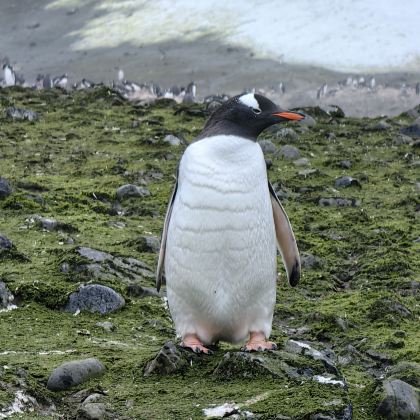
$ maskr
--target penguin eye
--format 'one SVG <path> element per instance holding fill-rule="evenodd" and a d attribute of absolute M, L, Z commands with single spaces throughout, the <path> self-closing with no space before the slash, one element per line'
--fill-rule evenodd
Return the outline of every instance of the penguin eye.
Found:
<path fill-rule="evenodd" d="M 252 110 L 254 113 L 255 114 L 260 114 L 261 112 L 261 110 L 257 108 L 252 108 Z"/>

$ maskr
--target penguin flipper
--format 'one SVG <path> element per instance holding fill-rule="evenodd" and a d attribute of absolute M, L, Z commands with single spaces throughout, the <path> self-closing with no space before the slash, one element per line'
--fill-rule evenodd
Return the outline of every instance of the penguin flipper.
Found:
<path fill-rule="evenodd" d="M 292 228 L 287 215 L 280 202 L 270 182 L 268 182 L 270 197 L 272 204 L 273 214 L 278 248 L 282 256 L 283 262 L 285 266 L 289 283 L 292 287 L 296 286 L 300 278 L 300 273 L 301 269 L 299 252 Z"/>
<path fill-rule="evenodd" d="M 177 179 L 174 187 L 172 193 L 168 206 L 165 218 L 161 239 L 161 243 L 158 262 L 156 274 L 156 287 L 158 292 L 163 282 L 164 274 L 163 275 L 164 268 L 164 264 L 166 248 L 167 234 L 170 220 L 174 201 L 175 201 L 176 194 L 178 187 L 178 179 Z"/>

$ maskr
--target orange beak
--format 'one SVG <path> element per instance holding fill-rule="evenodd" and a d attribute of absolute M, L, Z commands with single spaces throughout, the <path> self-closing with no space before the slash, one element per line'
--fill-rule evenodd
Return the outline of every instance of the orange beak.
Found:
<path fill-rule="evenodd" d="M 304 115 L 299 113 L 287 111 L 283 112 L 282 112 L 271 114 L 274 116 L 283 118 L 287 120 L 293 120 L 298 121 L 304 119 L 305 117 Z"/>

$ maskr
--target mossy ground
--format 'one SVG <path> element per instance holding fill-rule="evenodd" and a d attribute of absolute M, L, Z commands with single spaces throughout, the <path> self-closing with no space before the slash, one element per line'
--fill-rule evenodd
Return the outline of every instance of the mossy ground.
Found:
<path fill-rule="evenodd" d="M 70 418 L 73 411 L 64 398 L 68 393 L 52 394 L 44 386 L 53 368 L 69 359 L 97 357 L 107 366 L 107 374 L 80 387 L 97 387 L 107 392 L 106 402 L 118 416 L 140 419 L 201 418 L 203 408 L 227 402 L 244 403 L 256 396 L 263 396 L 259 402 L 249 403 L 249 409 L 261 418 L 274 418 L 276 414 L 306 419 L 311 413 L 330 412 L 324 402 L 338 400 L 338 405 L 352 403 L 355 419 L 375 419 L 377 378 L 357 361 L 339 367 L 349 385 L 348 402 L 337 387 L 315 383 L 280 382 L 273 378 L 217 380 L 209 376 L 223 354 L 233 348 L 224 344 L 214 355 L 192 365 L 184 375 L 143 378 L 144 365 L 174 333 L 169 314 L 161 300 L 151 297 L 139 300 L 127 297 L 127 305 L 120 311 L 104 317 L 84 312 L 76 316 L 58 311 L 70 292 L 76 290 L 81 280 L 60 270 L 61 264 L 73 256 L 75 246 L 87 246 L 117 255 L 137 258 L 155 268 L 157 254 L 141 253 L 132 245 L 140 234 L 160 236 L 167 203 L 174 180 L 173 176 L 184 147 L 170 147 L 161 140 L 167 134 L 181 135 L 189 142 L 199 132 L 205 120 L 201 106 L 181 106 L 165 103 L 148 107 L 127 103 L 106 88 L 70 93 L 59 90 L 36 92 L 27 89 L 11 88 L 0 90 L 0 175 L 12 183 L 14 194 L 0 200 L 0 232 L 13 241 L 17 251 L 0 260 L 0 276 L 21 303 L 18 310 L 0 313 L 0 381 L 17 383 L 18 369 L 25 369 L 28 392 L 38 398 L 50 398 L 57 404 L 57 410 Z M 420 261 L 419 256 L 416 177 L 415 150 L 410 144 L 394 145 L 393 139 L 407 119 L 403 116 L 389 120 L 391 127 L 385 131 L 369 129 L 375 121 L 367 119 L 319 119 L 318 124 L 301 134 L 296 146 L 319 172 L 305 176 L 291 161 L 274 159 L 268 177 L 290 191 L 290 198 L 283 203 L 294 228 L 300 251 L 316 255 L 322 262 L 319 268 L 304 271 L 301 283 L 294 289 L 288 288 L 281 273 L 272 337 L 280 343 L 286 339 L 288 329 L 308 326 L 299 338 L 324 342 L 339 355 L 346 355 L 349 344 L 363 354 L 369 350 L 382 354 L 391 365 L 401 361 L 420 361 L 418 320 L 419 314 L 418 297 L 413 285 L 418 279 Z M 129 200 L 129 213 L 121 217 L 113 209 L 116 188 L 125 183 L 140 183 L 150 172 L 160 172 L 163 176 L 147 185 L 151 196 Z M 32 109 L 40 113 L 39 122 L 13 121 L 5 118 L 3 110 L 10 105 Z M 30 221 L 35 213 L 73 226 L 74 231 L 45 232 Z M 361 200 L 358 207 L 322 207 L 317 203 L 321 197 L 339 197 Z M 334 180 L 341 175 L 351 175 L 361 182 L 362 188 L 335 189 Z M 401 303 L 411 312 L 411 316 L 404 316 L 384 304 L 384 299 Z M 0 409 L 8 406 L 13 399 L 12 393 L 0 388 Z M 115 332 L 107 333 L 94 324 L 109 319 L 117 327 Z M 102 282 L 125 294 L 124 283 Z M 352 169 L 342 169 L 338 163 L 343 160 L 351 160 Z M 153 280 L 147 280 L 143 286 L 153 286 Z"/>

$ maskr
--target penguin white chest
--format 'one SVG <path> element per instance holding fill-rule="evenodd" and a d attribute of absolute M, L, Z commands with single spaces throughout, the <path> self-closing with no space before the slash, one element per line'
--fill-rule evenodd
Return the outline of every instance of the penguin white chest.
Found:
<path fill-rule="evenodd" d="M 272 315 L 275 301 L 276 261 L 276 237 L 264 158 L 260 146 L 252 141 L 234 136 L 214 136 L 197 142 L 188 147 L 180 163 L 177 192 L 168 229 L 165 264 L 169 306 L 179 335 L 197 334 L 204 343 L 210 343 L 220 339 L 225 341 L 236 342 L 244 340 L 251 331 L 261 331 L 268 337 L 271 331 Z"/>

